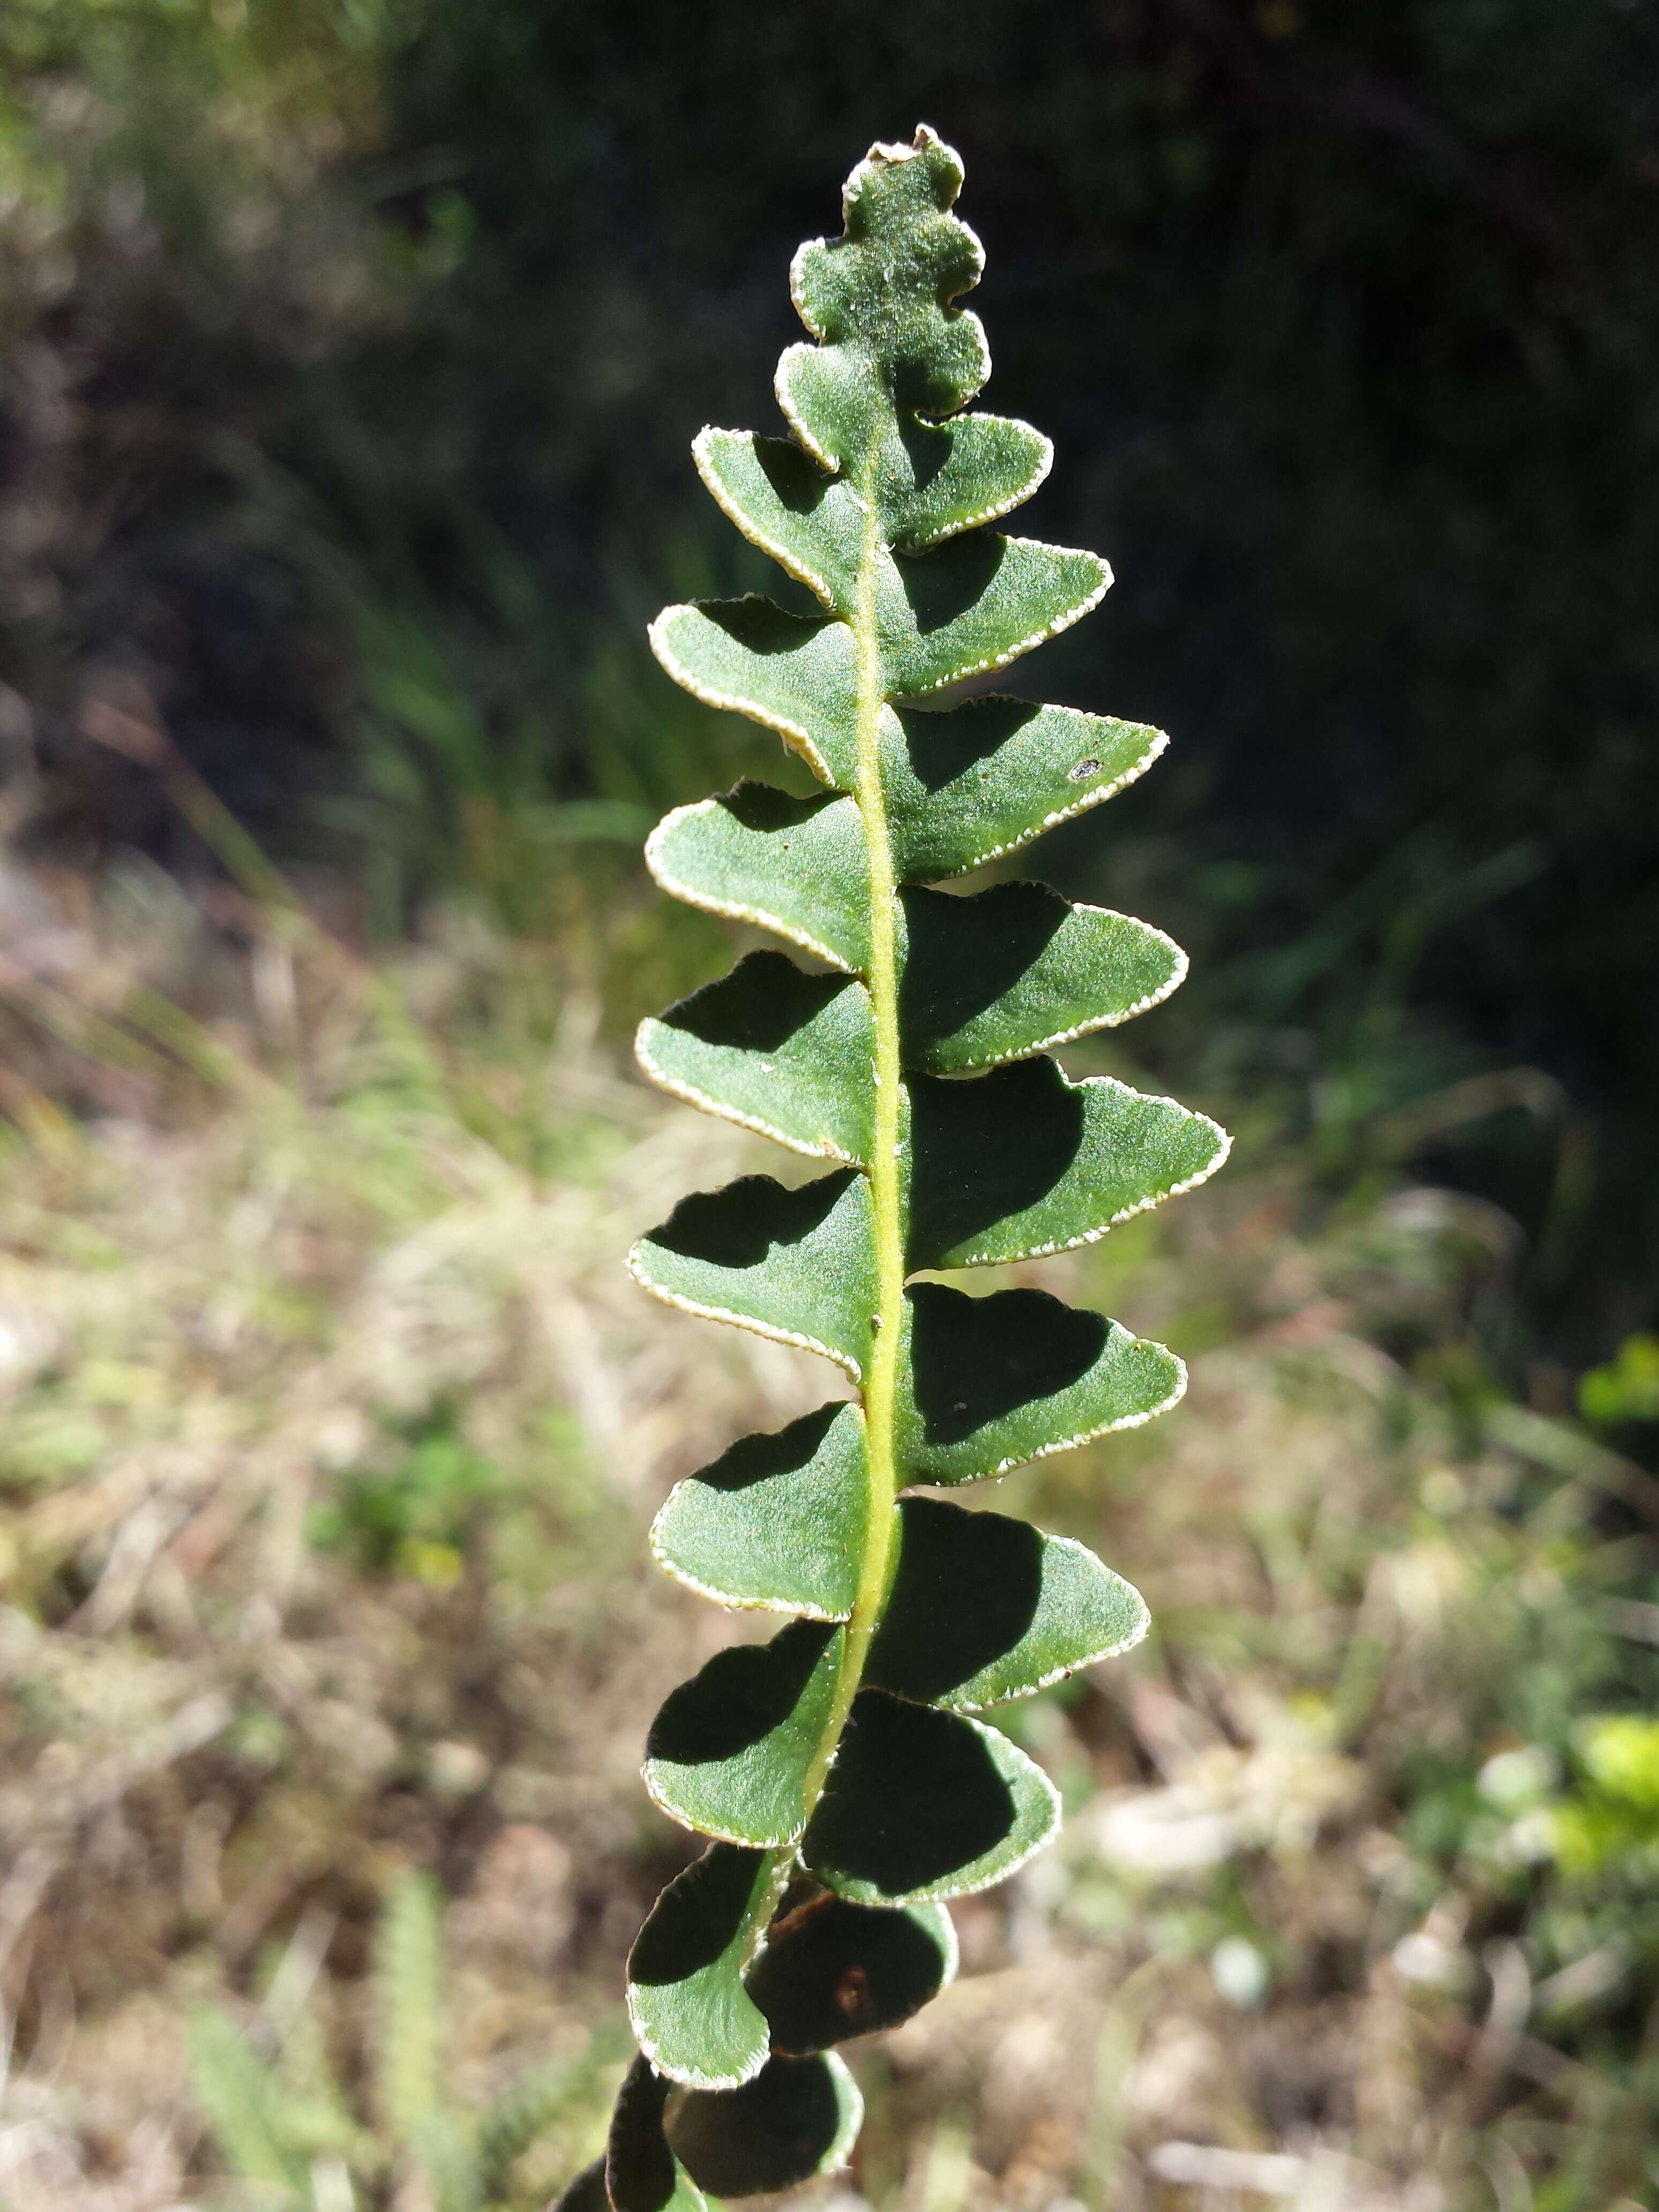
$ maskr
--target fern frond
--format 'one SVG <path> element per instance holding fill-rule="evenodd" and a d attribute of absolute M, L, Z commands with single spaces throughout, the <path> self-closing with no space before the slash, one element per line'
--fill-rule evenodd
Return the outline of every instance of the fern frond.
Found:
<path fill-rule="evenodd" d="M 378 2119 L 390 2141 L 409 2148 L 439 2109 L 438 2057 L 441 1967 L 441 1906 L 436 1887 L 422 1875 L 403 1876 L 388 1893 L 377 1928 L 374 1962 L 375 2018 L 374 2086 Z"/>
<path fill-rule="evenodd" d="M 233 2021 L 223 2011 L 213 2007 L 193 2014 L 187 2027 L 191 2081 L 196 2097 L 237 2179 L 269 2190 L 273 2204 L 299 2206 L 308 2197 L 307 2160 L 289 2136 L 283 2087 L 270 2068 L 255 2053 Z"/>
<path fill-rule="evenodd" d="M 918 1273 L 1034 1258 L 1084 1244 L 1213 1173 L 1228 1139 L 1205 1115 L 1106 1079 L 1072 1081 L 1044 1053 L 1155 1006 L 1185 975 L 1180 949 L 1146 923 L 1018 881 L 963 896 L 938 889 L 1114 795 L 1146 770 L 1167 742 L 1150 726 L 999 695 L 928 708 L 929 698 L 1011 663 L 1090 612 L 1111 581 L 1100 558 L 995 531 L 1049 471 L 1049 442 L 1024 422 L 965 411 L 990 371 L 982 328 L 957 301 L 979 279 L 979 243 L 952 212 L 963 167 L 926 126 L 908 146 L 875 146 L 846 185 L 843 235 L 802 247 L 790 283 L 811 338 L 784 353 L 775 384 L 789 438 L 705 429 L 693 451 L 723 512 L 817 601 L 806 617 L 757 597 L 667 608 L 650 632 L 665 670 L 699 698 L 773 728 L 828 787 L 804 800 L 751 783 L 669 815 L 646 848 L 657 882 L 690 904 L 761 926 L 830 972 L 763 951 L 640 1030 L 641 1064 L 670 1092 L 830 1166 L 799 1188 L 758 1175 L 684 1200 L 629 1255 L 639 1282 L 666 1303 L 818 1352 L 845 1370 L 860 1397 L 742 1443 L 674 1491 L 652 1530 L 655 1556 L 678 1579 L 722 1602 L 790 1616 L 770 1643 L 724 1651 L 667 1699 L 650 1732 L 644 1778 L 655 1802 L 713 1844 L 659 1899 L 630 1956 L 629 2005 L 641 2052 L 619 2100 L 606 2158 L 567 2193 L 571 2212 L 697 2212 L 702 2196 L 787 2188 L 844 2158 L 858 2127 L 857 2092 L 830 2045 L 906 2018 L 947 1980 L 956 1959 L 945 1901 L 1002 1880 L 1054 1834 L 1058 1800 L 1042 1771 L 979 1715 L 1133 1644 L 1148 1620 L 1138 1593 L 1079 1544 L 905 1491 L 974 1481 L 1165 1411 L 1185 1387 L 1180 1361 L 1110 1321 L 1023 1288 L 975 1299 Z"/>
<path fill-rule="evenodd" d="M 422 2180 L 434 2212 L 490 2212 L 474 2128 L 459 2115 L 441 2107 L 410 2126 L 407 2158 Z"/>
<path fill-rule="evenodd" d="M 588 2068 L 566 2063 L 536 2069 L 509 2085 L 480 2116 L 476 2140 L 477 2169 L 483 2201 L 491 2205 L 507 2195 L 513 2165 L 563 2112 L 586 2082 Z"/>

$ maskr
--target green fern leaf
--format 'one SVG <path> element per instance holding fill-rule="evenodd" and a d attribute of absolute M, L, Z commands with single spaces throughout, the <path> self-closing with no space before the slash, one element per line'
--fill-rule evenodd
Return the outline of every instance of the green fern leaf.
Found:
<path fill-rule="evenodd" d="M 810 2055 L 850 2038 L 901 2024 L 947 1985 L 957 1972 L 957 1949 L 954 1925 L 943 1905 L 925 1901 L 898 1911 L 869 1909 L 825 1892 L 775 1923 L 748 1980 L 750 1994 L 765 2015 L 774 2049 L 791 2056 Z"/>
<path fill-rule="evenodd" d="M 308 2160 L 289 2136 L 283 2088 L 270 2068 L 257 2057 L 233 2021 L 217 2008 L 205 2008 L 192 2014 L 187 2026 L 191 2076 L 197 2099 L 236 2177 L 264 2189 L 276 2205 L 300 2204 L 307 2194 Z"/>
<path fill-rule="evenodd" d="M 669 2144 L 665 2126 L 667 2105 L 674 2085 L 642 2055 L 631 2066 L 618 2096 L 599 2176 L 604 2195 L 615 2212 L 707 2212 L 706 2200 Z M 576 2212 L 596 2199 L 594 2169 L 587 2170 L 562 2200 L 562 2212 Z"/>
<path fill-rule="evenodd" d="M 434 2212 L 488 2212 L 483 2170 L 474 2130 L 457 2113 L 439 2109 L 410 2125 L 408 2156 L 424 2182 Z"/>
<path fill-rule="evenodd" d="M 389 1892 L 377 1927 L 374 1959 L 374 1990 L 376 2010 L 375 2089 L 378 2116 L 389 2139 L 400 2147 L 410 2148 L 439 2109 L 438 2077 L 441 1962 L 440 1901 L 434 1885 L 421 1875 L 402 1877 Z"/>
<path fill-rule="evenodd" d="M 485 2203 L 492 2205 L 507 2196 L 513 2166 L 574 2101 L 586 2086 L 589 2069 L 586 2065 L 565 2063 L 538 2069 L 512 2082 L 486 2109 L 477 2125 L 476 2152 L 480 2192 Z"/>
<path fill-rule="evenodd" d="M 962 165 L 925 126 L 909 146 L 876 146 L 846 185 L 843 235 L 800 249 L 791 289 L 811 338 L 784 353 L 775 385 L 789 437 L 706 429 L 693 447 L 702 478 L 732 522 L 818 603 L 806 616 L 759 598 L 669 607 L 650 632 L 663 667 L 695 696 L 775 730 L 827 788 L 800 799 L 751 782 L 669 815 L 646 847 L 656 881 L 690 904 L 762 927 L 829 972 L 763 951 L 640 1030 L 641 1066 L 675 1095 L 830 1166 L 795 1188 L 759 1175 L 686 1199 L 629 1255 L 639 1282 L 668 1304 L 821 1353 L 856 1385 L 858 1399 L 740 1443 L 672 1493 L 652 1532 L 667 1571 L 719 1601 L 791 1616 L 770 1643 L 725 1651 L 668 1698 L 652 1729 L 644 1773 L 657 1802 L 714 1844 L 659 1899 L 629 1959 L 629 2010 L 641 2051 L 619 2100 L 606 2158 L 566 2193 L 572 2212 L 698 2212 L 704 2192 L 788 2188 L 844 2158 L 857 2125 L 857 2095 L 830 2045 L 905 2019 L 948 1979 L 956 1954 L 942 1901 L 1000 1881 L 1053 1835 L 1058 1800 L 1045 1775 L 978 1714 L 1133 1645 L 1147 1626 L 1139 1594 L 1079 1544 L 905 1491 L 975 1481 L 1165 1411 L 1185 1385 L 1179 1361 L 1107 1319 L 1024 1288 L 979 1297 L 915 1276 L 1071 1249 L 1206 1178 L 1226 1156 L 1226 1136 L 1201 1114 L 1104 1079 L 1073 1082 L 1043 1054 L 1146 1011 L 1180 984 L 1185 956 L 1157 928 L 1023 881 L 962 896 L 943 886 L 1123 790 L 1167 743 L 1149 726 L 1002 696 L 926 702 L 1012 661 L 1088 613 L 1111 581 L 1099 558 L 995 531 L 1050 468 L 1048 441 L 1024 423 L 966 411 L 990 370 L 982 329 L 957 302 L 980 276 L 979 243 L 953 214 Z"/>

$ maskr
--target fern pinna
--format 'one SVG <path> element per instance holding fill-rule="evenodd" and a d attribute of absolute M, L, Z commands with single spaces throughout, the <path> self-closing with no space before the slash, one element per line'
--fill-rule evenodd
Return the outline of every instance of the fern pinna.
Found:
<path fill-rule="evenodd" d="M 843 237 L 804 246 L 792 266 L 793 298 L 812 338 L 784 352 L 775 385 L 790 438 L 705 429 L 694 446 L 702 477 L 726 514 L 819 603 L 805 615 L 758 597 L 668 608 L 651 632 L 662 665 L 696 696 L 777 730 L 828 788 L 802 800 L 753 782 L 669 815 L 647 848 L 657 882 L 691 904 L 763 927 L 821 964 L 763 950 L 640 1031 L 645 1070 L 678 1096 L 836 1166 L 798 1188 L 759 1175 L 686 1200 L 631 1255 L 638 1280 L 664 1301 L 824 1355 L 859 1390 L 772 1435 L 748 1437 L 671 1494 L 652 1535 L 667 1571 L 720 1602 L 792 1616 L 771 1642 L 726 1650 L 669 1698 L 650 1731 L 644 1778 L 657 1804 L 713 1844 L 660 1897 L 630 1955 L 629 2003 L 641 2051 L 620 2097 L 606 2157 L 572 2193 L 629 2212 L 788 2185 L 844 2159 L 860 2122 L 857 2091 L 830 2045 L 908 2017 L 949 1978 L 955 1955 L 945 1900 L 1000 1881 L 1054 1834 L 1057 1796 L 1042 1770 L 978 1715 L 1134 1644 L 1147 1625 L 1139 1595 L 1079 1543 L 913 1492 L 969 1483 L 1157 1415 L 1180 1396 L 1183 1370 L 1167 1349 L 1029 1287 L 973 1298 L 931 1275 L 1070 1249 L 1211 1174 L 1227 1147 L 1212 1121 L 1108 1079 L 1071 1081 L 1044 1051 L 1158 1003 L 1185 972 L 1178 947 L 1144 922 L 1016 880 L 963 896 L 931 887 L 988 864 L 1123 788 L 1165 745 L 1153 728 L 994 694 L 951 705 L 938 696 L 1010 662 L 1089 612 L 1110 582 L 1104 562 L 989 528 L 1043 482 L 1052 448 L 1024 422 L 964 411 L 989 374 L 981 325 L 952 303 L 978 281 L 981 246 L 951 210 L 963 174 L 958 157 L 924 126 L 909 146 L 875 146 L 845 186 Z"/>

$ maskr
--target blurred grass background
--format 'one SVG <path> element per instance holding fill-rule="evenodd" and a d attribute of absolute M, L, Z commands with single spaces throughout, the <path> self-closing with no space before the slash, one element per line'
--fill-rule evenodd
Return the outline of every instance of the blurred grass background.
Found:
<path fill-rule="evenodd" d="M 1017 1717 L 1068 1802 L 1066 1839 L 1006 1892 L 963 1906 L 963 1980 L 914 2025 L 856 2055 L 872 2118 L 841 2212 L 1184 2212 L 1236 2206 L 1573 2212 L 1659 2205 L 1659 1187 L 1655 1181 L 1659 496 L 1659 16 L 1649 0 L 966 0 L 793 11 L 560 0 L 14 0 L 0 15 L 0 2203 L 9 2212 L 532 2208 L 591 2153 L 623 2058 L 620 1960 L 651 1896 L 687 1850 L 637 1785 L 639 1742 L 659 1696 L 732 1630 L 649 1571 L 643 1530 L 665 1487 L 756 1420 L 775 1426 L 834 1387 L 793 1354 L 659 1312 L 626 1285 L 620 1253 L 684 1190 L 775 1158 L 643 1091 L 626 1066 L 632 1022 L 726 963 L 728 933 L 648 892 L 635 854 L 655 812 L 747 773 L 787 777 L 772 741 L 678 695 L 649 661 L 642 623 L 665 599 L 765 581 L 696 483 L 685 448 L 704 420 L 768 428 L 794 243 L 836 224 L 836 184 L 869 140 L 930 120 L 964 150 L 1000 408 L 1037 421 L 1060 450 L 1029 527 L 1111 556 L 1118 587 L 1032 674 L 1042 694 L 1163 723 L 1177 740 L 1155 777 L 1044 850 L 1043 872 L 1170 927 L 1194 952 L 1194 979 L 1155 1018 L 1072 1056 L 1212 1108 L 1241 1139 L 1217 1185 L 1041 1273 L 1188 1356 L 1193 1391 L 1170 1421 L 1011 1477 L 1019 1510 L 1096 1542 L 1152 1602 L 1152 1643 Z"/>

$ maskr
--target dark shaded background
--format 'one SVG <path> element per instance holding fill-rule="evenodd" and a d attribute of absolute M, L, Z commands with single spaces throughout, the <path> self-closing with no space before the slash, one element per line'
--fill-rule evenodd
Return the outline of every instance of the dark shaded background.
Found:
<path fill-rule="evenodd" d="M 783 274 L 796 240 L 836 225 L 836 185 L 869 141 L 929 120 L 963 150 L 996 373 L 988 401 L 1051 432 L 1060 462 L 1022 527 L 1106 550 L 1121 578 L 1102 615 L 1043 656 L 1042 692 L 1168 726 L 1178 745 L 1132 804 L 1075 833 L 1055 865 L 1066 884 L 1152 913 L 1190 944 L 1196 975 L 1155 1048 L 1313 1151 L 1333 1186 L 1404 1164 L 1501 1200 L 1529 1235 L 1522 1306 L 1489 1350 L 1511 1383 L 1597 1360 L 1656 1310 L 1659 753 L 1659 13 L 1641 0 L 1261 0 L 743 9 L 641 0 L 434 0 L 409 7 L 21 8 L 1 31 L 12 194 L 0 454 L 9 495 L 0 630 L 11 686 L 12 825 L 24 851 L 88 865 L 134 843 L 189 873 L 208 866 L 145 769 L 85 736 L 85 699 L 145 693 L 213 787 L 276 854 L 362 887 L 362 927 L 392 932 L 439 895 L 479 898 L 519 931 L 547 930 L 546 884 L 604 851 L 619 875 L 649 811 L 764 758 L 668 691 L 640 635 L 663 598 L 763 580 L 697 488 L 685 448 L 704 420 L 771 427 L 770 366 L 794 331 Z"/>

